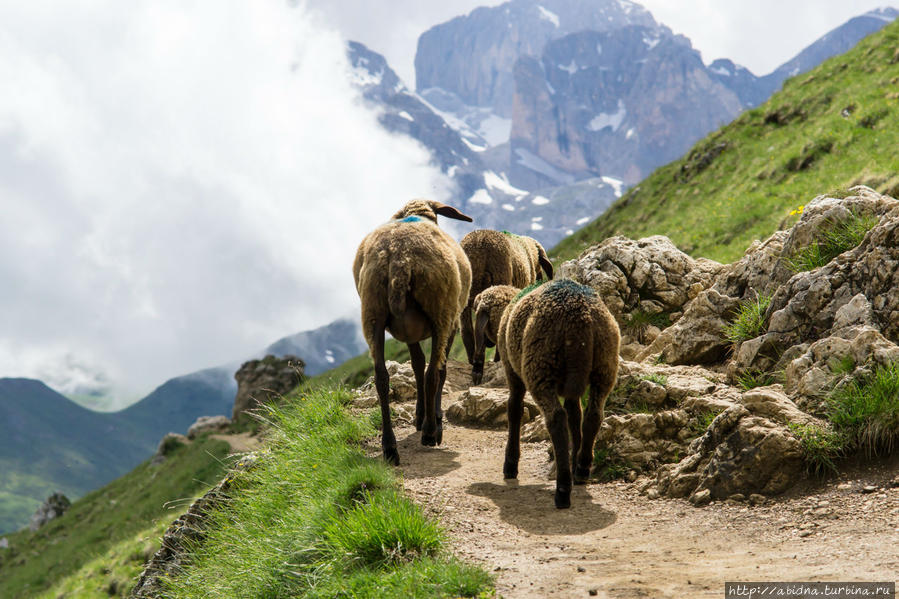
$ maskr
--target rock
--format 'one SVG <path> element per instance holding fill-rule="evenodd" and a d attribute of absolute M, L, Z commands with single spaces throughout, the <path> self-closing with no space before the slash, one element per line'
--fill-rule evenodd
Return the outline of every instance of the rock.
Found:
<path fill-rule="evenodd" d="M 791 423 L 804 424 L 822 424 L 816 419 L 802 411 L 784 394 L 780 385 L 771 385 L 773 386 L 760 387 L 747 391 L 740 396 L 739 402 L 752 413 L 772 420 L 781 424 L 787 425 Z"/>
<path fill-rule="evenodd" d="M 878 487 L 871 485 L 867 485 L 863 487 L 862 487 L 860 491 L 861 493 L 866 494 L 870 494 L 876 492 L 878 489 Z"/>
<path fill-rule="evenodd" d="M 681 318 L 674 324 L 663 331 L 636 359 L 643 360 L 658 354 L 665 363 L 674 365 L 685 364 L 704 364 L 717 361 L 724 357 L 731 344 L 723 337 L 722 330 L 728 324 L 728 320 L 739 304 L 738 299 L 722 294 L 714 289 L 706 289 L 687 305 Z"/>
<path fill-rule="evenodd" d="M 765 503 L 768 499 L 763 495 L 753 493 L 755 494 L 750 494 L 748 499 L 750 504 L 754 506 L 757 505 L 761 505 Z"/>
<path fill-rule="evenodd" d="M 33 532 L 36 531 L 50 521 L 61 516 L 68 510 L 71 505 L 71 501 L 63 494 L 59 492 L 55 492 L 47 498 L 31 517 L 29 525 L 29 530 Z"/>
<path fill-rule="evenodd" d="M 568 277 L 596 289 L 620 324 L 624 324 L 628 314 L 638 309 L 651 313 L 666 313 L 678 311 L 703 289 L 711 285 L 713 276 L 722 266 L 717 263 L 706 260 L 695 260 L 675 247 L 667 237 L 655 236 L 635 241 L 619 236 L 610 238 L 584 252 L 577 259 L 561 264 L 559 276 Z"/>
<path fill-rule="evenodd" d="M 651 488 L 647 491 L 647 495 L 648 499 L 653 500 L 658 499 L 660 496 L 660 492 L 655 488 Z"/>
<path fill-rule="evenodd" d="M 633 467 L 639 470 L 661 463 L 674 461 L 676 455 L 686 452 L 686 444 L 681 432 L 688 427 L 689 416 L 682 409 L 652 413 L 639 413 L 605 416 L 597 440 L 597 445 L 609 449 Z"/>
<path fill-rule="evenodd" d="M 522 427 L 521 438 L 522 442 L 532 443 L 544 441 L 550 441 L 551 438 L 547 429 L 542 415 L 538 415 L 533 421 L 527 424 Z"/>
<path fill-rule="evenodd" d="M 261 404 L 280 401 L 283 395 L 294 389 L 304 378 L 304 362 L 296 356 L 286 356 L 282 358 L 277 358 L 271 354 L 260 360 L 252 360 L 243 364 L 234 376 L 238 384 L 238 388 L 232 412 L 232 420 L 237 421 L 246 411 L 255 409 Z"/>
<path fill-rule="evenodd" d="M 711 493 L 708 489 L 704 489 L 694 493 L 689 499 L 692 504 L 697 507 L 705 506 L 710 503 L 711 499 Z"/>
<path fill-rule="evenodd" d="M 219 415 L 217 416 L 200 416 L 189 428 L 187 434 L 187 438 L 192 440 L 205 433 L 216 432 L 223 432 L 228 430 L 231 424 L 231 420 L 225 416 Z"/>
<path fill-rule="evenodd" d="M 171 453 L 189 442 L 188 438 L 184 435 L 178 433 L 168 432 L 159 442 L 156 452 L 152 458 L 151 465 L 160 465 Z"/>
<path fill-rule="evenodd" d="M 9 542 L 7 538 L 3 537 L 4 538 L 0 538 L 0 549 L 8 549 L 9 547 Z"/>
<path fill-rule="evenodd" d="M 462 393 L 458 402 L 450 406 L 446 411 L 447 419 L 453 423 L 489 427 L 503 427 L 508 425 L 507 411 L 508 391 L 501 389 L 488 389 L 480 387 L 472 387 Z M 540 412 L 528 393 L 525 397 L 522 419 L 522 424 L 526 424 L 535 418 Z"/>

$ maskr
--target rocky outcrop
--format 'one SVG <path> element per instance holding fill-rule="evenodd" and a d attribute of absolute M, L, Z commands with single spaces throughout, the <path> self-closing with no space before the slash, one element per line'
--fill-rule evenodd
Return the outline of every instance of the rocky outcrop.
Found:
<path fill-rule="evenodd" d="M 201 416 L 190 426 L 187 432 L 187 438 L 191 440 L 196 439 L 199 435 L 215 432 L 224 432 L 228 430 L 231 424 L 231 420 L 224 416 Z"/>
<path fill-rule="evenodd" d="M 270 355 L 260 360 L 252 360 L 244 363 L 234 375 L 238 384 L 238 388 L 233 407 L 232 420 L 236 421 L 248 411 L 253 410 L 261 404 L 277 401 L 285 394 L 294 389 L 304 379 L 304 361 L 295 356 L 287 356 L 280 358 Z"/>
<path fill-rule="evenodd" d="M 489 389 L 481 387 L 472 387 L 462 393 L 458 401 L 449 406 L 446 412 L 447 419 L 456 424 L 470 425 L 488 427 L 504 427 L 508 425 L 507 409 L 509 392 L 505 389 Z M 539 409 L 530 397 L 526 394 L 522 418 L 522 425 L 527 424 L 539 416 Z"/>
<path fill-rule="evenodd" d="M 697 505 L 736 494 L 780 494 L 803 476 L 806 467 L 802 446 L 794 427 L 827 427 L 824 403 L 833 390 L 878 368 L 899 362 L 899 201 L 859 186 L 842 198 L 820 196 L 807 204 L 795 225 L 751 246 L 740 260 L 730 265 L 701 263 L 679 255 L 666 241 L 610 239 L 559 268 L 562 273 L 597 288 L 626 329 L 637 310 L 655 313 L 673 310 L 672 324 L 647 339 L 630 338 L 637 351 L 624 344 L 621 352 L 635 354 L 637 362 L 622 362 L 618 384 L 610 399 L 600 439 L 614 454 L 636 469 L 653 474 L 645 488 L 652 495 L 688 497 Z M 867 218 L 871 227 L 860 243 L 812 270 L 796 272 L 796 253 L 819 241 L 841 224 L 860 218 Z M 739 306 L 770 297 L 756 330 L 735 342 L 725 339 L 724 327 L 733 322 Z"/>
<path fill-rule="evenodd" d="M 247 454 L 242 457 L 223 480 L 191 505 L 185 514 L 176 519 L 169 527 L 163 535 L 161 547 L 146 564 L 136 584 L 128 597 L 134 599 L 155 599 L 168 596 L 161 580 L 178 573 L 189 558 L 190 549 L 203 541 L 206 535 L 209 513 L 228 500 L 231 488 L 243 473 L 253 468 L 259 457 L 255 454 Z"/>
<path fill-rule="evenodd" d="M 48 497 L 32 516 L 29 525 L 29 530 L 33 532 L 37 530 L 50 521 L 64 514 L 71 506 L 71 501 L 62 493 L 56 492 Z"/>

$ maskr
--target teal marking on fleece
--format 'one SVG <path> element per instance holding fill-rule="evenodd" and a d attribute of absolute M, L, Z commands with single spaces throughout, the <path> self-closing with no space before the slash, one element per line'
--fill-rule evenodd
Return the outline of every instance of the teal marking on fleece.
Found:
<path fill-rule="evenodd" d="M 589 297 L 596 297 L 596 292 L 591 287 L 583 285 L 569 279 L 559 279 L 548 282 L 543 292 L 546 295 L 561 298 L 567 296 L 575 295 Z"/>
<path fill-rule="evenodd" d="M 408 223 L 415 222 L 420 222 L 424 220 L 421 217 L 412 215 L 396 221 L 394 222 L 404 222 Z"/>

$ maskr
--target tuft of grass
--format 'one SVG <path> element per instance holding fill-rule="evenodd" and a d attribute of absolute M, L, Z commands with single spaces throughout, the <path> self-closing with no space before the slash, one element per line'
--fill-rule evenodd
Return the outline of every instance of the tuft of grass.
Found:
<path fill-rule="evenodd" d="M 738 375 L 736 379 L 739 387 L 745 390 L 748 390 L 773 384 L 777 381 L 776 376 L 772 373 L 759 370 L 751 370 Z"/>
<path fill-rule="evenodd" d="M 658 313 L 650 313 L 638 308 L 629 314 L 626 318 L 624 324 L 624 328 L 629 334 L 642 342 L 646 331 L 649 326 L 654 326 L 660 329 L 664 329 L 671 325 L 670 315 L 664 312 Z"/>
<path fill-rule="evenodd" d="M 789 428 L 800 440 L 808 472 L 817 476 L 823 476 L 837 471 L 837 461 L 846 455 L 848 440 L 845 434 L 840 431 L 815 425 L 804 425 L 790 422 Z"/>
<path fill-rule="evenodd" d="M 864 449 L 867 454 L 890 453 L 894 445 L 899 439 L 899 363 L 888 366 L 879 366 L 869 375 L 858 378 L 836 389 L 828 399 L 827 406 L 827 416 L 837 430 L 846 435 L 852 445 Z"/>
<path fill-rule="evenodd" d="M 280 407 L 271 409 L 269 450 L 254 469 L 244 474 L 245 480 L 226 505 L 211 513 L 205 541 L 191 548 L 190 564 L 167 581 L 169 594 L 180 598 L 221 597 L 422 597 L 493 596 L 493 578 L 481 568 L 460 562 L 448 550 L 445 533 L 403 494 L 394 470 L 381 460 L 365 457 L 359 442 L 375 433 L 370 414 L 350 415 L 345 407 L 352 397 L 347 389 L 319 387 L 301 390 Z"/>
<path fill-rule="evenodd" d="M 655 373 L 651 373 L 653 374 L 644 375 L 640 377 L 642 380 L 646 380 L 662 386 L 667 385 L 667 376 L 661 374 Z"/>
<path fill-rule="evenodd" d="M 825 265 L 844 252 L 856 247 L 861 243 L 868 231 L 876 225 L 878 221 L 876 217 L 853 214 L 848 218 L 838 223 L 832 223 L 821 231 L 818 238 L 809 245 L 798 250 L 786 260 L 786 264 L 792 271 L 799 272 L 808 271 Z"/>
<path fill-rule="evenodd" d="M 771 295 L 757 295 L 756 300 L 742 304 L 731 322 L 723 328 L 723 335 L 727 340 L 735 344 L 758 336 L 764 331 L 765 315 L 771 301 Z"/>
<path fill-rule="evenodd" d="M 622 479 L 626 476 L 628 471 L 632 469 L 632 465 L 626 460 L 619 455 L 613 449 L 596 447 L 594 451 L 593 477 L 602 482 L 607 482 Z"/>
<path fill-rule="evenodd" d="M 705 411 L 698 414 L 690 421 L 690 429 L 693 434 L 693 439 L 704 434 L 720 412 L 710 411 Z"/>
<path fill-rule="evenodd" d="M 828 366 L 832 373 L 836 375 L 842 375 L 851 374 L 856 369 L 856 363 L 854 359 L 851 355 L 847 355 L 840 359 L 834 357 L 829 361 Z"/>

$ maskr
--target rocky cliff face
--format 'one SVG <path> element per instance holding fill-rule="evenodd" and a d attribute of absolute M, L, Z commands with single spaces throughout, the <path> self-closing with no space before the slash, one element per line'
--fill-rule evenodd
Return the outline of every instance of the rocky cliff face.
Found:
<path fill-rule="evenodd" d="M 605 174 L 633 185 L 658 166 L 681 156 L 698 138 L 735 117 L 743 108 L 735 92 L 718 81 L 686 39 L 656 28 L 626 27 L 606 32 L 581 31 L 548 43 L 540 59 L 523 56 L 515 66 L 516 89 L 512 119 L 511 144 L 512 161 L 510 177 L 513 184 L 529 188 L 561 183 L 558 172 L 580 179 Z"/>
<path fill-rule="evenodd" d="M 602 0 L 594 3 L 581 0 L 514 0 L 498 6 L 477 8 L 469 14 L 431 28 L 420 37 L 415 61 L 417 89 L 439 88 L 454 95 L 466 105 L 492 108 L 496 115 L 510 117 L 515 86 L 513 71 L 518 58 L 524 55 L 540 56 L 547 41 L 581 30 L 605 31 L 629 25 L 640 25 L 652 28 L 658 26 L 652 16 L 645 8 L 627 0 Z"/>

